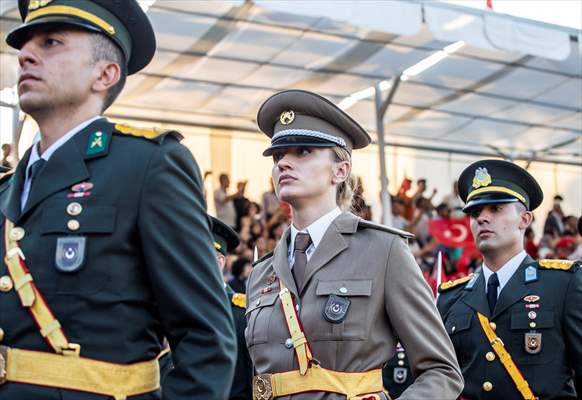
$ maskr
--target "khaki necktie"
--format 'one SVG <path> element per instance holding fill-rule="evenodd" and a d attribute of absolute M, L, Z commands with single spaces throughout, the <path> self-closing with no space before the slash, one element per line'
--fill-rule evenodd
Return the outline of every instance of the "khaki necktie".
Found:
<path fill-rule="evenodd" d="M 303 286 L 306 272 L 307 260 L 306 250 L 312 243 L 310 235 L 307 233 L 297 233 L 294 244 L 294 262 L 292 270 L 295 281 L 298 291 L 302 291 L 301 290 Z"/>

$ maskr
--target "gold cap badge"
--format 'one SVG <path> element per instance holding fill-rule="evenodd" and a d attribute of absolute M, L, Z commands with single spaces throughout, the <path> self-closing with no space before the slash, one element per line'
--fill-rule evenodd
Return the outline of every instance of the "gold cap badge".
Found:
<path fill-rule="evenodd" d="M 294 121 L 295 117 L 295 115 L 294 111 L 290 110 L 286 111 L 283 111 L 280 116 L 280 120 L 281 124 L 285 125 L 289 125 L 290 124 Z"/>
<path fill-rule="evenodd" d="M 475 178 L 474 176 L 472 186 L 476 189 L 480 187 L 484 187 L 490 185 L 492 181 L 492 179 L 488 172 L 486 168 L 482 167 L 476 169 L 475 174 Z"/>
<path fill-rule="evenodd" d="M 39 8 L 44 7 L 53 1 L 54 0 L 33 0 L 31 1 L 30 2 L 28 8 L 29 11 L 33 11 Z"/>

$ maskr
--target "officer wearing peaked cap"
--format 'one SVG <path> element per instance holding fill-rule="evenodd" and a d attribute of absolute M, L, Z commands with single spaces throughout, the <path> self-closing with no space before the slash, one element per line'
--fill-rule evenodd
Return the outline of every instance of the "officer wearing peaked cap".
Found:
<path fill-rule="evenodd" d="M 462 380 L 451 344 L 436 310 L 431 292 L 405 243 L 411 234 L 362 220 L 349 212 L 352 199 L 351 152 L 370 144 L 370 138 L 358 123 L 328 100 L 314 93 L 298 90 L 289 90 L 274 95 L 261 106 L 257 119 L 260 129 L 271 138 L 271 144 L 264 154 L 273 158 L 272 176 L 279 199 L 288 202 L 292 208 L 293 222 L 272 253 L 256 263 L 248 280 L 246 341 L 257 373 L 253 383 L 254 397 L 261 400 L 276 398 L 299 400 L 328 399 L 388 399 L 382 380 L 382 367 L 395 353 L 396 343 L 400 340 L 409 352 L 411 369 L 417 380 L 402 394 L 401 399 L 456 399 L 462 387 Z"/>
<path fill-rule="evenodd" d="M 543 193 L 535 178 L 516 164 L 500 160 L 483 160 L 470 164 L 459 177 L 460 198 L 467 203 L 463 210 L 470 216 L 471 228 L 477 247 L 483 255 L 482 271 L 470 277 L 441 284 L 438 307 L 455 349 L 465 380 L 462 397 L 469 400 L 484 399 L 575 399 L 581 396 L 575 389 L 582 387 L 582 334 L 582 272 L 578 262 L 558 260 L 534 260 L 524 252 L 524 233 L 532 221 L 532 211 L 542 203 Z"/>
<path fill-rule="evenodd" d="M 234 328 L 220 273 L 216 267 L 212 239 L 204 204 L 199 169 L 190 152 L 180 142 L 181 136 L 176 132 L 163 132 L 114 124 L 101 116 L 122 90 L 126 75 L 139 71 L 149 63 L 155 51 L 155 37 L 150 22 L 136 0 L 19 0 L 23 24 L 7 35 L 7 43 L 17 49 L 21 69 L 18 87 L 20 105 L 39 125 L 40 137 L 24 155 L 11 177 L 3 177 L 0 186 L 0 230 L 2 236 L 0 274 L 0 398 L 4 400 L 95 399 L 161 399 L 185 399 L 226 399 L 234 369 L 235 341 Z M 160 386 L 158 359 L 164 337 L 168 339 L 175 367 Z"/>
<path fill-rule="evenodd" d="M 244 293 L 235 293 L 231 287 L 225 284 L 227 295 L 231 303 L 232 314 L 234 319 L 237 336 L 237 343 L 238 349 L 235 373 L 229 397 L 230 400 L 250 400 L 252 397 L 252 381 L 253 369 L 252 364 L 245 340 L 244 333 L 246 326 L 245 312 L 246 308 L 246 297 Z M 214 246 L 218 265 L 221 273 L 225 266 L 227 253 L 233 250 L 239 245 L 240 241 L 236 232 L 229 226 L 220 220 L 211 216 L 212 231 L 214 239 Z"/>

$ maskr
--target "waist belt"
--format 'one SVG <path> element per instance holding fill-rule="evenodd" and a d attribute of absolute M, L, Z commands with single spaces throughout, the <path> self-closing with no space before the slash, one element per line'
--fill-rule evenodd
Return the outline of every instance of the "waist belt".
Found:
<path fill-rule="evenodd" d="M 369 399 L 379 398 L 372 393 L 383 392 L 382 371 L 378 369 L 365 372 L 342 372 L 330 370 L 314 365 L 307 370 L 306 374 L 302 375 L 299 370 L 273 374 L 264 374 L 255 376 L 253 382 L 253 399 L 258 400 L 270 400 L 280 396 L 285 396 L 293 394 L 313 391 L 320 392 L 328 392 L 346 395 L 348 400 Z"/>
<path fill-rule="evenodd" d="M 495 333 L 491 327 L 488 319 L 480 313 L 477 313 L 478 318 L 482 328 L 489 341 L 492 348 L 499 358 L 500 361 L 521 394 L 524 400 L 535 400 L 537 399 L 530 388 L 528 383 L 519 370 L 508 351 L 506 350 L 502 341 Z"/>
<path fill-rule="evenodd" d="M 16 349 L 0 346 L 0 385 L 6 382 L 13 382 L 95 393 L 112 397 L 116 400 L 124 400 L 128 397 L 155 391 L 160 387 L 160 377 L 158 359 L 125 365 L 106 362 L 70 355 L 62 355 L 44 352 Z"/>

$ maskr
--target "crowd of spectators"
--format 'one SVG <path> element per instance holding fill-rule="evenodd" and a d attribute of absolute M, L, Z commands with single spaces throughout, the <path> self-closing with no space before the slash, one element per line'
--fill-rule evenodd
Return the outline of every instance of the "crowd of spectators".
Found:
<path fill-rule="evenodd" d="M 435 204 L 436 188 L 428 192 L 426 179 L 413 180 L 405 178 L 396 194 L 391 195 L 391 226 L 411 232 L 416 236 L 410 243 L 411 250 L 431 287 L 436 288 L 436 266 L 439 252 L 442 260 L 442 281 L 456 279 L 474 271 L 480 264 L 481 258 L 473 243 L 468 218 L 462 211 L 463 204 L 458 195 L 457 181 L 453 183 L 451 192 L 443 197 L 441 203 Z M 233 226 L 240 236 L 241 244 L 228 258 L 225 270 L 225 279 L 236 292 L 244 292 L 246 280 L 252 269 L 252 261 L 272 251 L 290 223 L 291 212 L 289 206 L 278 200 L 271 182 L 269 190 L 262 195 L 261 205 L 245 197 L 246 181 L 237 182 L 236 190 L 229 194 L 230 180 L 227 174 L 219 176 L 220 187 L 213 193 L 218 218 Z M 561 207 L 562 197 L 558 195 L 554 197 L 554 204 L 545 221 L 543 235 L 538 242 L 531 227 L 526 231 L 525 250 L 534 258 L 582 259 L 582 240 L 577 231 L 577 217 L 565 214 Z M 374 215 L 373 208 L 364 198 L 364 188 L 360 179 L 356 179 L 352 212 L 367 220 L 382 221 L 382 215 Z"/>

